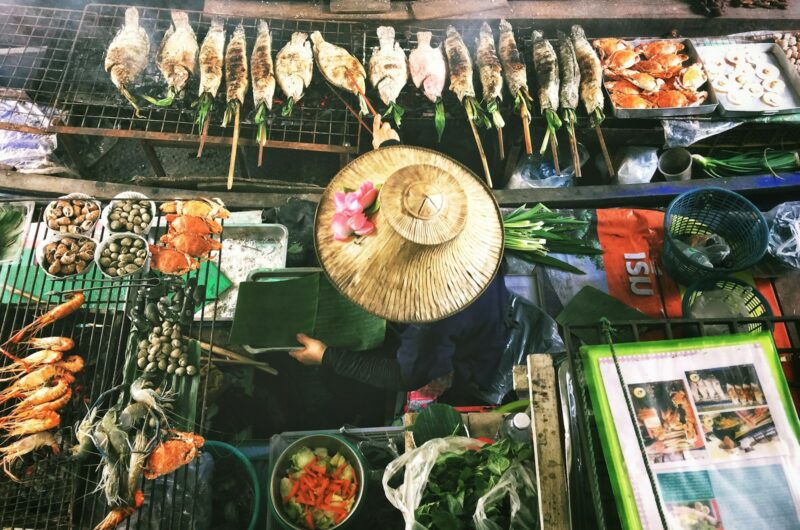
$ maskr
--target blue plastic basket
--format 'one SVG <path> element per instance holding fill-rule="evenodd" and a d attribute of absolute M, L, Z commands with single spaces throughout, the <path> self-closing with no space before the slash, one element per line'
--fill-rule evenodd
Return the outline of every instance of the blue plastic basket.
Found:
<path fill-rule="evenodd" d="M 738 194 L 721 188 L 709 187 L 681 194 L 670 203 L 664 219 L 664 243 L 662 261 L 665 271 L 674 279 L 685 286 L 697 280 L 722 277 L 754 266 L 766 253 L 768 242 L 768 226 L 762 213 L 749 201 Z M 731 248 L 728 267 L 710 267 L 697 263 L 684 254 L 676 245 L 675 241 L 697 235 L 715 235 L 723 238 Z"/>
<path fill-rule="evenodd" d="M 691 308 L 697 299 L 709 291 L 722 290 L 740 294 L 749 312 L 749 318 L 767 318 L 772 317 L 773 313 L 767 300 L 755 287 L 735 278 L 722 278 L 714 280 L 705 279 L 694 283 L 686 290 L 682 299 L 682 310 L 684 318 L 695 317 L 691 313 Z M 772 327 L 772 323 L 746 321 L 737 325 L 737 331 L 744 331 L 751 333 L 765 331 Z M 727 315 L 720 318 L 730 319 Z"/>

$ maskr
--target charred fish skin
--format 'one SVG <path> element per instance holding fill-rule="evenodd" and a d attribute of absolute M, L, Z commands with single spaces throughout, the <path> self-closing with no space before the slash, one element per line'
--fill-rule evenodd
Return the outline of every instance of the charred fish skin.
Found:
<path fill-rule="evenodd" d="M 200 78 L 199 96 L 208 93 L 213 98 L 217 94 L 222 81 L 224 58 L 224 54 L 226 35 L 222 20 L 219 17 L 212 20 L 211 25 L 204 39 L 199 52 Z"/>
<path fill-rule="evenodd" d="M 168 87 L 176 94 L 180 94 L 188 82 L 189 76 L 194 73 L 197 59 L 198 49 L 197 39 L 186 12 L 173 10 L 171 12 L 172 24 L 165 34 L 158 51 L 157 62 L 160 70 L 167 82 Z"/>
<path fill-rule="evenodd" d="M 447 36 L 445 42 L 445 50 L 447 55 L 450 74 L 450 90 L 455 93 L 459 101 L 463 101 L 465 97 L 475 97 L 475 92 L 473 81 L 473 69 L 469 51 L 466 46 L 461 36 L 453 26 L 449 26 L 447 30 Z"/>
<path fill-rule="evenodd" d="M 125 11 L 125 22 L 113 39 L 108 48 L 104 63 L 105 70 L 109 73 L 113 84 L 122 91 L 127 92 L 127 87 L 133 84 L 147 65 L 150 48 L 150 42 L 147 33 L 139 24 L 139 14 L 137 8 L 131 7 Z"/>
<path fill-rule="evenodd" d="M 387 105 L 394 103 L 407 82 L 408 76 L 408 68 L 405 53 L 395 39 L 395 29 L 389 26 L 381 26 L 376 30 L 380 45 L 374 48 L 369 63 L 369 81 L 376 88 L 383 103 Z"/>
<path fill-rule="evenodd" d="M 601 85 L 602 81 L 602 69 L 600 61 L 588 40 L 582 27 L 574 24 L 571 29 L 571 35 L 580 71 L 580 97 L 586 109 L 587 113 L 591 116 L 598 112 L 602 113 L 604 105 L 604 99 Z"/>
<path fill-rule="evenodd" d="M 296 32 L 291 35 L 291 40 L 279 51 L 275 63 L 275 74 L 278 84 L 285 95 L 297 102 L 303 97 L 305 89 L 310 85 L 313 73 L 313 52 L 307 34 L 302 32 Z"/>
<path fill-rule="evenodd" d="M 510 93 L 516 97 L 520 90 L 528 93 L 527 74 L 526 65 L 518 48 L 511 24 L 502 18 L 499 25 L 499 54 L 508 87 Z"/>
<path fill-rule="evenodd" d="M 572 41 L 567 35 L 559 31 L 558 34 L 558 49 L 559 67 L 561 78 L 559 100 L 561 108 L 574 110 L 578 108 L 579 100 L 580 71 Z"/>
<path fill-rule="evenodd" d="M 268 24 L 265 20 L 259 20 L 258 33 L 253 49 L 251 60 L 251 68 L 254 104 L 256 108 L 263 103 L 267 108 L 271 110 L 276 83 L 274 72 L 272 57 L 272 38 Z"/>
<path fill-rule="evenodd" d="M 502 100 L 502 90 L 503 86 L 502 67 L 496 51 L 493 33 L 488 23 L 484 22 L 482 25 L 479 36 L 476 40 L 476 64 L 478 65 L 479 75 L 483 91 L 483 100 L 486 101 Z"/>
<path fill-rule="evenodd" d="M 227 48 L 225 61 L 226 98 L 228 102 L 237 102 L 243 105 L 248 87 L 248 68 L 245 31 L 243 25 L 239 24 L 235 29 Z"/>
<path fill-rule="evenodd" d="M 437 99 L 441 97 L 447 79 L 447 67 L 441 47 L 432 48 L 430 44 L 432 37 L 432 32 L 417 32 L 417 46 L 410 54 L 408 60 L 410 75 L 415 86 L 422 89 L 424 94 L 430 101 L 435 103 Z"/>
<path fill-rule="evenodd" d="M 539 87 L 538 93 L 540 105 L 542 112 L 549 109 L 557 112 L 559 104 L 559 73 L 556 54 L 551 44 L 545 39 L 541 31 L 534 30 L 532 34 L 533 52 L 533 60 Z"/>
<path fill-rule="evenodd" d="M 314 31 L 311 36 L 315 60 L 320 71 L 327 80 L 334 86 L 348 91 L 359 97 L 361 114 L 369 113 L 366 103 L 361 95 L 365 90 L 366 71 L 360 61 L 343 48 L 325 41 L 320 31 Z"/>

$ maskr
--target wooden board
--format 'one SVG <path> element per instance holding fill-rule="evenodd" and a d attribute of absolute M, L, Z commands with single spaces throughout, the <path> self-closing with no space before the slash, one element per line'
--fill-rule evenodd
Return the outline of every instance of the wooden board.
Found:
<path fill-rule="evenodd" d="M 334 13 L 384 13 L 392 10 L 390 0 L 330 0 L 330 10 Z"/>
<path fill-rule="evenodd" d="M 565 529 L 570 527 L 564 459 L 561 442 L 561 431 L 559 426 L 558 399 L 556 388 L 556 374 L 550 354 L 533 354 L 528 356 L 527 363 L 532 411 L 533 432 L 535 437 L 534 444 L 536 451 L 539 485 L 540 523 L 542 529 Z"/>
<path fill-rule="evenodd" d="M 491 17 L 490 11 L 498 9 L 504 9 L 508 7 L 508 2 L 505 0 L 462 0 L 458 1 L 446 0 L 424 0 L 411 3 L 411 10 L 415 19 L 420 20 L 427 20 L 451 18 L 455 16 L 462 16 L 469 13 L 481 13 L 482 18 Z"/>

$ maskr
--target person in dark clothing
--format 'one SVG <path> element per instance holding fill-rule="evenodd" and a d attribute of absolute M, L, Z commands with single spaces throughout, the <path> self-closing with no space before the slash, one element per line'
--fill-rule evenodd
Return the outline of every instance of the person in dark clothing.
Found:
<path fill-rule="evenodd" d="M 303 347 L 290 353 L 297 360 L 308 365 L 319 364 L 339 375 L 376 387 L 405 391 L 418 389 L 434 382 L 444 391 L 442 381 L 451 382 L 450 394 L 462 401 L 469 398 L 471 387 L 485 388 L 493 377 L 506 344 L 508 331 L 506 323 L 508 296 L 502 274 L 498 274 L 485 291 L 474 303 L 455 315 L 430 324 L 412 324 L 400 327 L 398 337 L 389 339 L 381 349 L 362 352 L 356 352 L 335 348 L 328 348 L 324 343 L 302 334 L 296 337 Z"/>

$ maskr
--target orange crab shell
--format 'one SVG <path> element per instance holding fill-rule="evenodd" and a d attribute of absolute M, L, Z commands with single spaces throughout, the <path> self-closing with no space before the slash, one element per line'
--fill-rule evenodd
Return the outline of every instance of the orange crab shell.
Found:
<path fill-rule="evenodd" d="M 174 438 L 161 443 L 153 451 L 150 455 L 146 464 L 144 473 L 145 479 L 153 479 L 163 475 L 171 473 L 186 464 L 192 461 L 198 454 L 198 449 L 204 445 L 205 441 L 203 437 L 192 433 L 179 432 L 175 431 L 172 433 Z"/>
<path fill-rule="evenodd" d="M 180 199 L 163 203 L 160 207 L 161 213 L 168 214 L 189 215 L 210 218 L 228 218 L 230 214 L 220 199 L 216 199 L 200 198 L 201 199 L 180 200 Z"/>
<path fill-rule="evenodd" d="M 222 226 L 214 220 L 203 217 L 187 215 L 167 214 L 166 219 L 169 226 L 169 231 L 173 233 L 194 233 L 206 235 L 209 234 L 217 234 L 222 232 Z"/>
<path fill-rule="evenodd" d="M 632 67 L 634 70 L 648 74 L 654 77 L 659 77 L 663 76 L 666 72 L 666 70 L 662 64 L 654 60 L 645 60 L 639 62 Z"/>
<path fill-rule="evenodd" d="M 664 85 L 664 81 L 645 73 L 632 70 L 626 70 L 622 72 L 623 78 L 627 80 L 634 85 L 638 87 L 642 90 L 649 93 L 657 91 Z"/>
<path fill-rule="evenodd" d="M 152 256 L 151 261 L 152 268 L 166 274 L 177 275 L 181 275 L 200 267 L 200 263 L 192 259 L 187 254 L 171 249 L 163 247 L 158 247 L 154 245 L 148 245 Z"/>
<path fill-rule="evenodd" d="M 694 64 L 681 70 L 675 81 L 676 86 L 689 90 L 696 91 L 709 79 L 699 63 Z"/>
<path fill-rule="evenodd" d="M 622 70 L 630 68 L 639 62 L 640 58 L 638 54 L 632 50 L 628 49 L 624 49 L 615 52 L 607 58 L 606 64 L 609 69 L 616 70 Z"/>
<path fill-rule="evenodd" d="M 663 40 L 661 41 L 649 42 L 638 45 L 635 49 L 638 53 L 644 55 L 646 59 L 650 59 L 658 55 L 671 54 L 675 54 L 684 49 L 686 47 L 681 42 L 675 41 Z"/>
<path fill-rule="evenodd" d="M 662 65 L 665 70 L 669 70 L 682 67 L 683 63 L 689 59 L 689 56 L 684 54 L 662 54 L 655 56 L 652 60 Z"/>
<path fill-rule="evenodd" d="M 617 51 L 628 49 L 632 49 L 632 46 L 627 42 L 618 38 L 600 38 L 593 41 L 593 47 L 598 51 L 602 58 L 608 57 Z"/>
<path fill-rule="evenodd" d="M 201 234 L 191 233 L 166 233 L 160 239 L 160 241 L 172 247 L 177 251 L 196 258 L 203 258 L 208 256 L 209 252 L 216 250 L 220 250 L 222 246 L 220 242 L 214 239 Z"/>
<path fill-rule="evenodd" d="M 635 95 L 616 92 L 612 92 L 610 97 L 616 107 L 628 109 L 649 109 L 653 107 L 651 102 L 639 95 Z"/>
<path fill-rule="evenodd" d="M 629 95 L 638 95 L 642 92 L 639 88 L 629 81 L 625 79 L 621 79 L 617 80 L 611 81 L 606 82 L 606 86 L 609 91 L 612 92 Z"/>

